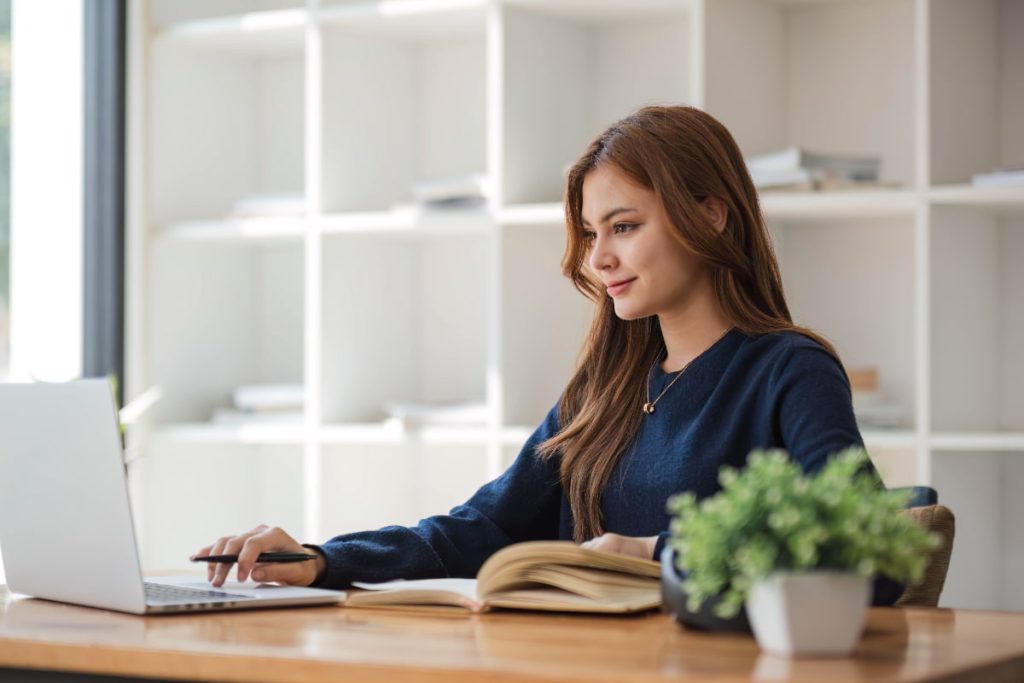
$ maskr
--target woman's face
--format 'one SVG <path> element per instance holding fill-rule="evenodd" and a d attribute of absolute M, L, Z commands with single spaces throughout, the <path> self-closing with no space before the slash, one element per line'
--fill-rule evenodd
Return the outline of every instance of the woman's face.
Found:
<path fill-rule="evenodd" d="M 665 211 L 652 190 L 637 184 L 616 167 L 605 164 L 596 167 L 585 176 L 582 189 L 583 201 L 582 215 L 588 244 L 588 267 L 605 286 L 607 295 L 613 299 L 615 312 L 620 319 L 631 320 L 656 315 L 663 316 L 684 311 L 694 302 L 706 273 L 699 259 L 675 238 Z"/>

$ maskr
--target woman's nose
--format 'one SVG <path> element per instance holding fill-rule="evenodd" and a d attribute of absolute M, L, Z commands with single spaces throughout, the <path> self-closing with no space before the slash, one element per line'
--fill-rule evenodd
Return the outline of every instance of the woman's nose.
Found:
<path fill-rule="evenodd" d="M 616 258 L 607 241 L 601 237 L 595 237 L 591 245 L 591 250 L 589 260 L 591 269 L 597 272 L 613 267 L 616 263 Z"/>

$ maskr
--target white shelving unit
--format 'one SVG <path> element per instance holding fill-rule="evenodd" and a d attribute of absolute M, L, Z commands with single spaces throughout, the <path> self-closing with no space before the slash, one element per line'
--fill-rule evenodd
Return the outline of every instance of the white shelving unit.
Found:
<path fill-rule="evenodd" d="M 163 398 L 129 436 L 144 562 L 150 567 L 171 568 L 204 542 L 261 522 L 280 524 L 305 540 L 445 512 L 506 466 L 563 389 L 589 321 L 590 306 L 559 273 L 564 240 L 561 195 L 564 170 L 603 127 L 647 102 L 680 102 L 703 107 L 724 122 L 748 156 L 796 145 L 827 152 L 881 155 L 884 187 L 870 190 L 763 194 L 761 203 L 776 242 L 793 316 L 834 340 L 848 367 L 876 366 L 883 391 L 906 408 L 902 426 L 863 434 L 889 485 L 932 484 L 958 515 L 958 538 L 943 603 L 953 606 L 1024 609 L 1024 593 L 1013 579 L 1024 566 L 1017 489 L 1024 480 L 1024 310 L 1024 277 L 1015 266 L 1024 256 L 1024 188 L 972 188 L 971 175 L 1024 161 L 1024 0 L 399 0 L 363 1 L 147 0 L 132 15 L 127 395 L 159 385 Z M 238 385 L 260 382 L 304 383 L 305 417 L 294 424 L 213 425 L 210 416 Z M 494 188 L 486 206 L 467 211 L 423 212 L 412 205 L 414 181 L 484 175 Z M 405 429 L 384 412 L 388 403 L 482 403 L 488 417 L 476 427 Z M 303 201 L 299 216 L 232 218 L 237 201 L 260 194 L 296 195 Z"/>

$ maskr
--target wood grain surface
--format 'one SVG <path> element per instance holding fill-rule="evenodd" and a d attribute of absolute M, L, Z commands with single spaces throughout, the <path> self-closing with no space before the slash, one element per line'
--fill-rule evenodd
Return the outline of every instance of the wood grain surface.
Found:
<path fill-rule="evenodd" d="M 707 681 L 1024 681 L 1024 613 L 929 609 L 871 609 L 865 635 L 853 656 L 847 658 L 790 660 L 760 653 L 752 637 L 683 631 L 666 615 L 603 617 L 507 612 L 473 615 L 324 607 L 141 617 L 12 596 L 0 586 L 0 668 L 37 669 L 139 677 L 218 681 L 428 681 Z"/>

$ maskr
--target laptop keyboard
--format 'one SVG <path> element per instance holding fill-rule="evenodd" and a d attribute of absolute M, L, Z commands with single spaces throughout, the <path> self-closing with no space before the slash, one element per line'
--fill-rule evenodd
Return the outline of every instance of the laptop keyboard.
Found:
<path fill-rule="evenodd" d="M 235 599 L 255 599 L 251 596 L 231 593 L 223 591 L 196 589 L 153 583 L 144 583 L 147 604 L 156 605 L 181 604 L 212 603 Z"/>

